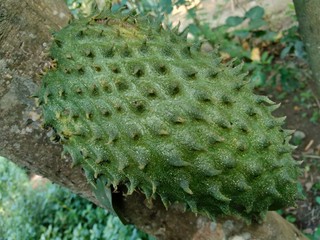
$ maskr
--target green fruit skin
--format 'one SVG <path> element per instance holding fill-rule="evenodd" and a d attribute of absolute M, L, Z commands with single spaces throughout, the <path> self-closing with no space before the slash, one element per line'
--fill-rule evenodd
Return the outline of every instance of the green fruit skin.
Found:
<path fill-rule="evenodd" d="M 187 42 L 186 32 L 180 34 L 175 30 L 165 30 L 158 24 L 153 23 L 141 17 L 125 16 L 121 13 L 106 13 L 74 21 L 55 35 L 51 53 L 56 65 L 44 75 L 38 99 L 43 110 L 44 124 L 53 128 L 64 147 L 65 152 L 71 155 L 74 165 L 80 164 L 85 170 L 88 181 L 94 185 L 97 178 L 103 174 L 116 189 L 119 184 L 127 185 L 128 195 L 137 190 L 145 194 L 147 199 L 160 197 L 166 207 L 175 202 L 183 203 L 194 212 L 208 215 L 213 218 L 219 215 L 241 216 L 248 220 L 262 216 L 266 211 L 292 205 L 297 197 L 297 183 L 298 169 L 291 155 L 293 147 L 289 143 L 291 132 L 280 128 L 285 119 L 273 117 L 271 113 L 278 106 L 266 97 L 254 95 L 240 66 L 227 66 L 221 63 L 216 54 L 202 53 L 199 44 Z"/>

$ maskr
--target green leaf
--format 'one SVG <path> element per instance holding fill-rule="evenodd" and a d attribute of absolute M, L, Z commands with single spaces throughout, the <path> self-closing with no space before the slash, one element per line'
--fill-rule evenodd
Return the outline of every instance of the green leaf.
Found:
<path fill-rule="evenodd" d="M 261 62 L 266 63 L 270 63 L 268 62 L 267 61 L 269 56 L 268 52 L 263 52 L 262 56 L 261 57 Z"/>
<path fill-rule="evenodd" d="M 262 19 L 262 16 L 263 18 L 265 11 L 263 10 L 265 9 L 259 6 L 257 6 L 250 9 L 250 10 L 246 12 L 245 16 L 246 18 L 250 18 L 252 20 L 257 20 Z"/>
<path fill-rule="evenodd" d="M 287 56 L 290 51 L 292 47 L 292 45 L 290 45 L 286 47 L 281 51 L 280 58 L 283 59 Z"/>
<path fill-rule="evenodd" d="M 276 38 L 278 34 L 278 33 L 271 31 L 268 30 L 262 37 L 262 40 L 270 41 L 274 41 Z"/>
<path fill-rule="evenodd" d="M 318 195 L 316 198 L 316 202 L 320 205 L 320 197 Z"/>
<path fill-rule="evenodd" d="M 276 211 L 279 215 L 282 215 L 284 211 L 281 209 Z"/>
<path fill-rule="evenodd" d="M 112 199 L 112 193 L 110 188 L 106 187 L 106 184 L 107 180 L 105 177 L 101 176 L 97 179 L 96 184 L 96 189 L 93 188 L 93 191 L 99 202 L 110 212 L 114 214 L 115 215 L 117 215 L 114 209 L 113 210 Z"/>
<path fill-rule="evenodd" d="M 320 238 L 320 228 L 319 224 L 317 230 L 314 234 L 315 238 L 318 238 L 316 237 Z"/>
<path fill-rule="evenodd" d="M 264 85 L 265 85 L 266 79 L 267 78 L 265 74 L 266 73 L 264 73 L 260 71 L 256 72 L 252 77 L 251 82 L 250 81 L 251 86 L 256 87 L 260 87 Z"/>
<path fill-rule="evenodd" d="M 197 8 L 195 7 L 188 9 L 187 14 L 188 19 L 192 19 L 196 18 L 197 14 Z"/>
<path fill-rule="evenodd" d="M 238 25 L 242 23 L 244 20 L 244 18 L 242 17 L 234 16 L 230 16 L 232 17 L 228 17 L 226 20 L 226 25 L 230 26 L 228 27 L 233 27 Z"/>
<path fill-rule="evenodd" d="M 297 219 L 293 216 L 289 215 L 286 217 L 286 220 L 292 223 L 294 223 L 296 220 Z"/>
<path fill-rule="evenodd" d="M 162 11 L 169 14 L 170 13 L 171 13 L 173 9 L 173 5 L 171 0 L 161 0 L 159 5 L 162 7 Z"/>
<path fill-rule="evenodd" d="M 255 30 L 260 28 L 261 27 L 266 25 L 267 23 L 262 19 L 258 19 L 256 20 L 251 20 L 249 23 L 249 29 L 251 30 Z"/>
<path fill-rule="evenodd" d="M 178 0 L 176 4 L 177 6 L 186 4 L 186 0 Z"/>
<path fill-rule="evenodd" d="M 196 37 L 200 35 L 201 33 L 201 31 L 198 26 L 194 24 L 191 24 L 187 27 L 189 28 L 189 32 Z"/>
<path fill-rule="evenodd" d="M 316 183 L 311 187 L 315 190 L 320 190 L 320 182 Z"/>
<path fill-rule="evenodd" d="M 306 54 L 304 48 L 304 46 L 303 42 L 298 40 L 299 41 L 296 41 L 294 45 L 295 51 L 294 51 L 296 56 L 299 58 L 303 58 Z"/>
<path fill-rule="evenodd" d="M 244 38 L 250 37 L 249 36 L 250 32 L 246 30 L 237 30 L 233 32 L 233 35 L 237 37 Z"/>

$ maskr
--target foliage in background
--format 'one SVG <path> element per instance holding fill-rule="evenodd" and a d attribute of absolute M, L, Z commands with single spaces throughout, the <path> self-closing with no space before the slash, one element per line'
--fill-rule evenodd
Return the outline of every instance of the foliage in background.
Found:
<path fill-rule="evenodd" d="M 23 240 L 36 239 L 47 240 L 51 239 L 62 240 L 71 239 L 78 240 L 85 239 L 96 240 L 100 239 L 117 240 L 149 240 L 153 239 L 146 234 L 139 231 L 132 226 L 124 226 L 117 217 L 110 214 L 105 210 L 70 192 L 68 190 L 51 183 L 41 184 L 37 186 L 32 186 L 26 173 L 15 165 L 5 159 L 0 157 L 0 240 Z"/>
<path fill-rule="evenodd" d="M 228 61 L 235 58 L 240 62 L 244 62 L 244 69 L 249 72 L 254 86 L 259 87 L 270 85 L 276 86 L 284 90 L 289 92 L 303 86 L 303 77 L 301 72 L 297 67 L 297 61 L 306 62 L 305 59 L 306 54 L 303 47 L 303 43 L 297 33 L 297 24 L 288 29 L 278 32 L 273 31 L 269 27 L 269 23 L 267 22 L 264 9 L 260 5 L 250 9 L 242 16 L 232 16 L 227 19 L 225 24 L 212 30 L 207 24 L 199 21 L 195 11 L 188 12 L 189 16 L 194 22 L 191 26 L 191 31 L 196 38 L 205 38 L 214 47 L 218 46 L 223 55 L 224 61 Z"/>

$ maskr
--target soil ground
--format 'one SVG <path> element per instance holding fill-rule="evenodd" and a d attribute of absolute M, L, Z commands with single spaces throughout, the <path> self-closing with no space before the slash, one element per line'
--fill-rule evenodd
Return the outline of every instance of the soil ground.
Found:
<path fill-rule="evenodd" d="M 302 232 L 312 235 L 320 225 L 320 203 L 316 200 L 320 195 L 320 133 L 320 122 L 314 123 L 310 122 L 310 117 L 313 113 L 313 111 L 320 111 L 320 107 L 315 99 L 309 103 L 314 105 L 314 108 L 309 109 L 303 104 L 299 103 L 294 100 L 294 97 L 304 90 L 298 88 L 296 92 L 289 95 L 282 101 L 281 100 L 282 105 L 274 114 L 278 116 L 287 116 L 284 128 L 296 130 L 299 135 L 295 133 L 291 143 L 299 146 L 294 153 L 294 157 L 297 161 L 301 161 L 301 176 L 299 177 L 301 189 L 306 198 L 302 200 L 297 201 L 297 206 L 293 208 L 284 209 L 283 214 L 287 219 L 295 224 Z M 277 100 L 274 94 L 275 90 L 269 89 L 269 96 L 277 101 Z M 303 139 L 300 138 L 300 134 L 302 134 Z"/>

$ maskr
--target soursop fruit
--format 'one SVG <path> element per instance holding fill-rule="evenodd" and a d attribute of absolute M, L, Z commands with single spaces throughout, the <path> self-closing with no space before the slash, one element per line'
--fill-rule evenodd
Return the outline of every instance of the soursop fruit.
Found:
<path fill-rule="evenodd" d="M 184 204 L 194 212 L 208 215 L 213 218 L 219 215 L 241 216 L 247 219 L 259 218 L 268 210 L 276 209 L 294 204 L 297 194 L 296 180 L 298 175 L 297 164 L 290 155 L 294 147 L 289 144 L 291 131 L 281 129 L 285 119 L 272 117 L 272 111 L 278 107 L 265 96 L 254 95 L 240 66 L 222 65 L 216 53 L 201 53 L 200 44 L 188 42 L 186 38 L 187 32 L 178 33 L 177 29 L 164 29 L 161 25 L 146 18 L 118 12 L 107 11 L 91 17 L 73 21 L 55 35 L 50 54 L 54 60 L 53 68 L 47 72 L 43 79 L 38 95 L 38 100 L 43 110 L 44 124 L 55 130 L 57 139 L 63 144 L 65 152 L 71 155 L 74 165 L 80 164 L 85 171 L 89 182 L 95 185 L 98 177 L 104 176 L 115 189 L 120 185 L 127 186 L 127 195 L 137 191 L 144 193 L 147 199 L 160 197 L 166 207 L 171 204 L 177 202 Z"/>

